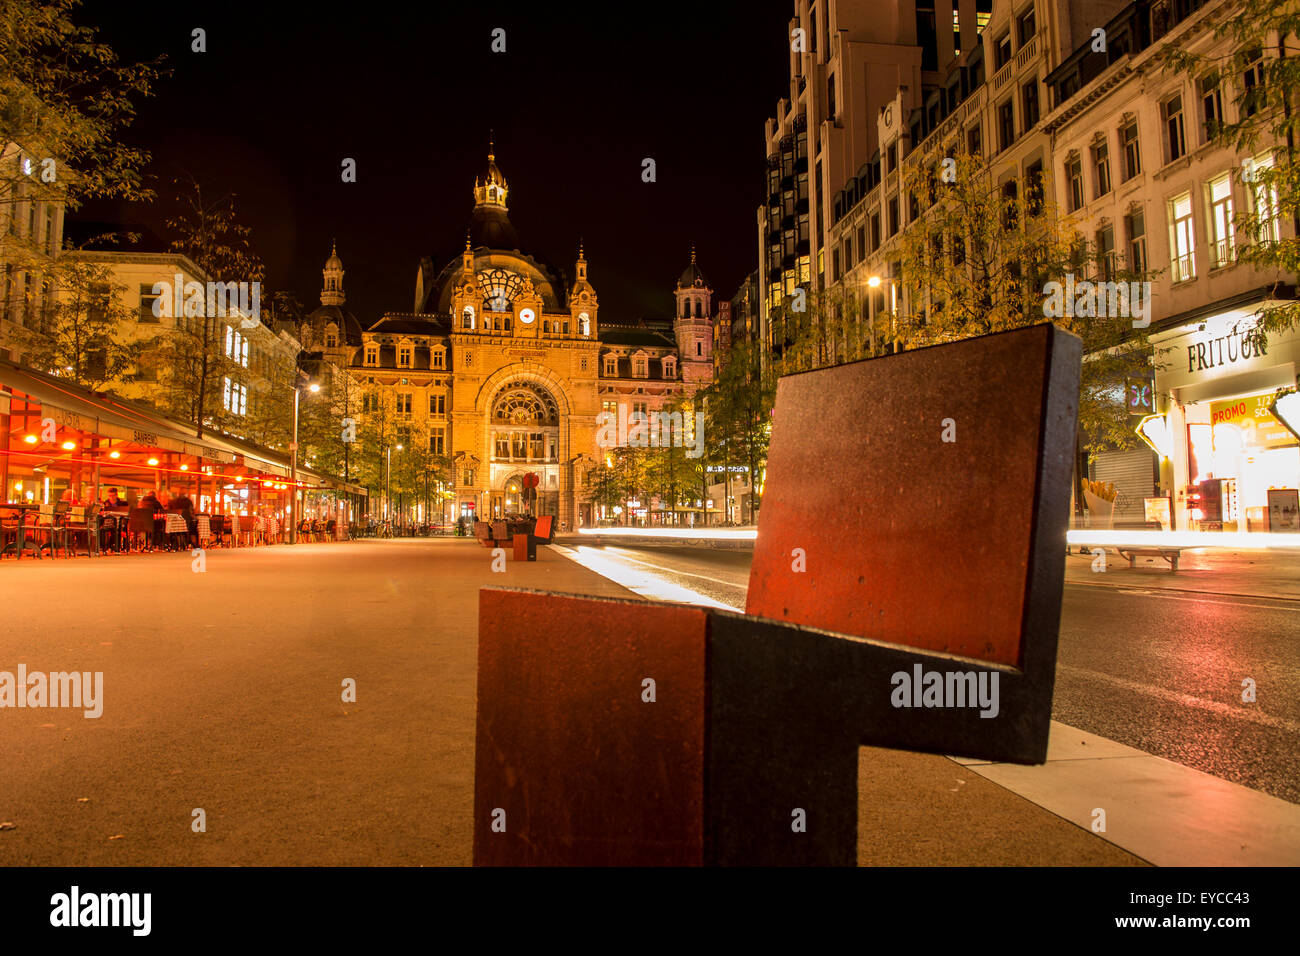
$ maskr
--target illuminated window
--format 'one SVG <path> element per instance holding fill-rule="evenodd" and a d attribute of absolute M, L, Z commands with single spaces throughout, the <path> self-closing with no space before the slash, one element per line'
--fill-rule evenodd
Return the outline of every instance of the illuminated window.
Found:
<path fill-rule="evenodd" d="M 1247 167 L 1253 180 L 1251 184 L 1251 201 L 1253 208 L 1253 224 L 1257 231 L 1257 239 L 1261 242 L 1279 242 L 1281 237 L 1279 222 L 1279 200 L 1276 185 L 1266 181 L 1274 167 L 1273 157 L 1266 154 L 1254 158 Z"/>
<path fill-rule="evenodd" d="M 1210 223 L 1210 241 L 1211 259 L 1214 267 L 1223 267 L 1233 260 L 1234 242 L 1233 207 L 1230 176 L 1226 173 L 1209 183 Z"/>
<path fill-rule="evenodd" d="M 466 330 L 475 330 L 475 313 L 472 306 L 468 306 L 464 308 L 462 315 L 462 328 Z"/>
<path fill-rule="evenodd" d="M 1177 283 L 1195 278 L 1195 265 L 1194 252 L 1195 244 L 1192 214 L 1192 202 L 1190 193 L 1185 193 L 1169 202 L 1168 206 L 1171 235 L 1171 264 L 1173 281 Z"/>

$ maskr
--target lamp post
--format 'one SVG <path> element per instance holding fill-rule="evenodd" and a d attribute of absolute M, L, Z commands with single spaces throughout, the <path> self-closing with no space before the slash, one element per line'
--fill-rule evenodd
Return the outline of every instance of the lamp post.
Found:
<path fill-rule="evenodd" d="M 297 501 L 298 496 L 297 477 L 299 414 L 299 402 L 301 386 L 295 383 L 294 390 L 293 437 L 290 448 L 291 452 L 290 499 L 290 544 L 297 544 L 298 526 Z M 319 392 L 320 388 L 319 384 L 313 382 L 309 384 L 308 389 L 313 393 Z"/>
<path fill-rule="evenodd" d="M 386 455 L 385 498 L 385 519 L 391 522 L 392 518 L 391 497 L 391 453 L 393 449 L 393 445 L 387 445 L 385 449 Z M 397 443 L 396 448 L 399 452 L 403 450 L 403 444 Z"/>

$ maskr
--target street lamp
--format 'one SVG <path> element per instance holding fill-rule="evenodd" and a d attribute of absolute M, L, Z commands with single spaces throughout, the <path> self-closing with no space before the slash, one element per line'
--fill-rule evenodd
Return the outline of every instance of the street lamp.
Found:
<path fill-rule="evenodd" d="M 297 473 L 299 426 L 299 402 L 301 385 L 296 383 L 294 387 L 293 438 L 290 448 L 291 452 L 290 499 L 290 544 L 296 544 L 298 532 L 297 500 L 298 496 Z M 319 393 L 320 385 L 312 381 L 308 386 L 309 391 L 313 393 Z"/>

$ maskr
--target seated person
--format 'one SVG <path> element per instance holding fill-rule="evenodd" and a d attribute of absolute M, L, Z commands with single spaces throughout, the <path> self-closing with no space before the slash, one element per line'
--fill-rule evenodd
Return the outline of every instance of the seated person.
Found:
<path fill-rule="evenodd" d="M 115 487 L 109 487 L 101 506 L 105 510 L 120 510 L 128 508 L 127 502 L 118 496 L 118 489 Z"/>
<path fill-rule="evenodd" d="M 169 510 L 180 513 L 185 519 L 188 531 L 188 538 L 197 545 L 197 521 L 194 514 L 193 502 L 184 493 L 182 489 L 173 489 L 169 504 Z"/>

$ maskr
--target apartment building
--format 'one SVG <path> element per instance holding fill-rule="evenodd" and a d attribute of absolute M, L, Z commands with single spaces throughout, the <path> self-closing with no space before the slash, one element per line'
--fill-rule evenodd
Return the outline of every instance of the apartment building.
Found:
<path fill-rule="evenodd" d="M 995 0 L 977 44 L 954 54 L 939 83 L 928 83 L 919 98 L 900 87 L 875 120 L 879 156 L 831 198 L 828 286 L 870 323 L 873 353 L 896 347 L 888 326 L 913 308 L 900 277 L 899 236 L 923 214 L 900 188 L 905 164 L 929 166 L 962 150 L 982 156 L 997 187 L 1010 199 L 1041 184 L 1073 226 L 1099 250 L 1093 277 L 1104 279 L 1123 265 L 1137 272 L 1155 271 L 1150 328 L 1153 349 L 1146 409 L 1158 448 L 1100 452 L 1091 463 L 1091 477 L 1114 482 L 1120 491 L 1116 520 L 1145 522 L 1146 499 L 1166 495 L 1173 527 L 1252 530 L 1269 527 L 1270 501 L 1293 495 L 1300 478 L 1295 438 L 1264 407 L 1274 388 L 1295 383 L 1295 344 L 1289 336 L 1275 336 L 1262 348 L 1252 348 L 1242 337 L 1261 306 L 1294 295 L 1294 276 L 1262 273 L 1236 262 L 1235 213 L 1277 203 L 1240 180 L 1243 167 L 1277 162 L 1267 145 L 1241 157 L 1208 139 L 1208 120 L 1234 117 L 1241 91 L 1263 79 L 1258 61 L 1215 81 L 1176 75 L 1163 67 L 1159 55 L 1169 45 L 1198 52 L 1233 53 L 1214 38 L 1213 25 L 1236 10 L 1230 0 Z M 1273 216 L 1273 236 L 1290 236 L 1295 225 Z"/>

